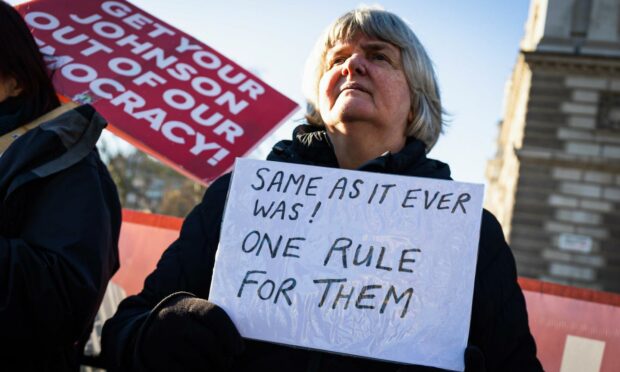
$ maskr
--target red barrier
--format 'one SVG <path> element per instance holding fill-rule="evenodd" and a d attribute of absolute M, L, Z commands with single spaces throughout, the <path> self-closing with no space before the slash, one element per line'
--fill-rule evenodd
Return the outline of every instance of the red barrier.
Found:
<path fill-rule="evenodd" d="M 544 282 L 526 278 L 518 278 L 527 302 L 530 327 L 538 348 L 538 356 L 546 371 L 577 372 L 591 371 L 610 372 L 620 372 L 620 323 L 620 295 Z M 182 222 L 181 218 L 124 210 L 120 244 L 121 268 L 112 281 L 124 288 L 127 295 L 138 293 L 142 288 L 145 277 L 153 271 L 163 251 L 177 238 Z"/>
<path fill-rule="evenodd" d="M 531 331 L 536 340 L 539 358 L 547 371 L 577 372 L 588 371 L 615 372 L 620 371 L 620 301 L 620 295 L 612 293 L 591 290 L 544 282 L 520 277 L 519 281 L 526 297 Z"/>
<path fill-rule="evenodd" d="M 143 282 L 147 275 L 153 271 L 162 253 L 178 236 L 183 220 L 179 218 L 134 211 L 124 209 L 123 214 L 123 221 L 120 238 L 119 245 L 121 267 L 111 281 L 122 287 L 127 295 L 137 294 L 143 287 Z"/>

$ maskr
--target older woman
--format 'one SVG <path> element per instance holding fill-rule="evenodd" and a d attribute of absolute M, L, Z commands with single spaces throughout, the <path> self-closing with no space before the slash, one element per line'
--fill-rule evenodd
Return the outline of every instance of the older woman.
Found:
<path fill-rule="evenodd" d="M 386 11 L 364 8 L 347 13 L 330 26 L 318 45 L 307 74 L 309 125 L 302 125 L 295 130 L 292 141 L 278 142 L 268 160 L 404 175 L 450 179 L 449 166 L 425 156 L 437 140 L 442 126 L 442 109 L 437 85 L 430 60 L 410 28 L 398 17 Z M 222 309 L 207 301 L 214 259 L 230 175 L 225 175 L 208 188 L 202 203 L 186 218 L 179 238 L 164 254 L 156 269 L 147 279 L 142 293 L 124 300 L 116 315 L 104 326 L 104 348 L 114 366 L 130 369 L 171 370 L 362 371 L 418 371 L 426 367 L 405 366 L 242 339 L 234 326 Z M 529 332 L 523 295 L 516 281 L 515 264 L 498 223 L 490 213 L 484 212 L 476 276 L 469 346 L 465 355 L 467 370 L 510 371 L 538 371 L 542 369 L 536 358 L 534 342 Z"/>
<path fill-rule="evenodd" d="M 106 122 L 89 106 L 61 107 L 36 43 L 20 15 L 9 5 L 0 0 L 0 339 L 0 371 L 54 371 L 77 370 L 84 345 L 90 333 L 96 313 L 110 278 L 118 268 L 118 241 L 121 218 L 120 204 L 115 186 L 94 146 Z"/>

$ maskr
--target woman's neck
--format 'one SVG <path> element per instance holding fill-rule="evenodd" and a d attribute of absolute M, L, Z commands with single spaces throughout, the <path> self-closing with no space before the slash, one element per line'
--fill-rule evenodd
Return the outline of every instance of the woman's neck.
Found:
<path fill-rule="evenodd" d="M 406 142 L 406 136 L 391 132 L 386 133 L 385 128 L 375 128 L 361 125 L 352 130 L 351 126 L 347 126 L 348 130 L 338 126 L 326 126 L 327 133 L 333 145 L 335 154 L 340 168 L 347 169 L 356 169 L 365 163 L 380 156 L 388 151 L 392 153 L 399 152 L 404 146 Z"/>

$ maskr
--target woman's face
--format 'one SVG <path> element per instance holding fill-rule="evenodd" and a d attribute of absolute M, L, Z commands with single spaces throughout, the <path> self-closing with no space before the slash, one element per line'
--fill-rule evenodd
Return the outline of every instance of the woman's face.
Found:
<path fill-rule="evenodd" d="M 17 86 L 17 84 L 14 78 L 0 78 L 0 103 L 5 101 L 8 98 L 17 96 L 22 91 Z"/>
<path fill-rule="evenodd" d="M 327 126 L 333 126 L 346 134 L 348 124 L 366 122 L 388 131 L 393 131 L 404 136 L 407 124 L 412 119 L 411 106 L 411 97 L 407 81 L 403 70 L 400 49 L 392 44 L 362 35 L 358 35 L 350 41 L 336 43 L 326 54 L 326 71 L 319 82 L 319 108 L 322 119 Z"/>

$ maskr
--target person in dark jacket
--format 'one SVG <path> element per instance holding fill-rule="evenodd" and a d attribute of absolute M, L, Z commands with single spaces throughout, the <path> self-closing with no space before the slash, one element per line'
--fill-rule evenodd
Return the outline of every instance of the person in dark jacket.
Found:
<path fill-rule="evenodd" d="M 450 170 L 446 164 L 426 158 L 426 154 L 435 144 L 442 128 L 442 107 L 431 61 L 410 28 L 396 15 L 382 10 L 362 8 L 350 12 L 338 19 L 318 42 L 316 51 L 307 71 L 308 124 L 295 129 L 292 141 L 281 141 L 273 149 L 267 160 L 410 176 L 450 179 Z M 154 272 L 147 277 L 142 292 L 123 301 L 114 317 L 104 325 L 102 344 L 112 370 L 291 371 L 428 371 L 437 369 L 420 366 L 409 366 L 243 339 L 225 312 L 208 300 L 212 273 L 230 178 L 229 174 L 215 181 L 207 190 L 203 200 L 186 218 L 179 237 L 164 253 Z M 483 212 L 468 349 L 464 353 L 466 371 L 541 371 L 534 341 L 529 330 L 524 297 L 518 285 L 514 260 L 498 222 L 488 211 Z"/>
<path fill-rule="evenodd" d="M 120 204 L 116 188 L 105 166 L 99 158 L 95 145 L 106 122 L 89 106 L 61 106 L 35 42 L 22 18 L 10 5 L 0 1 L 0 338 L 0 371 L 55 371 L 78 370 L 80 357 L 108 282 L 118 268 L 118 242 L 121 219 Z"/>

